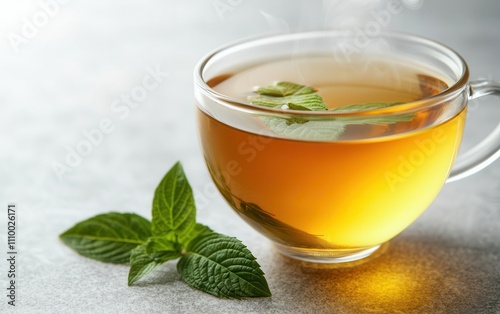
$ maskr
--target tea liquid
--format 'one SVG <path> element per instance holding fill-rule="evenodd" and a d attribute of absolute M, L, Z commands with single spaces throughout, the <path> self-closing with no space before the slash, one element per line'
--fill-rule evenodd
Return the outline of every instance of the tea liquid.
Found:
<path fill-rule="evenodd" d="M 369 127 L 349 126 L 338 141 L 325 142 L 289 139 L 257 134 L 264 125 L 254 116 L 255 132 L 246 124 L 244 129 L 222 123 L 199 108 L 197 113 L 201 143 L 208 168 L 216 184 L 233 208 L 253 226 L 276 242 L 301 248 L 322 249 L 347 249 L 370 247 L 385 242 L 399 233 L 416 219 L 431 203 L 446 180 L 460 144 L 465 117 L 465 110 L 437 125 L 426 127 L 441 116 L 441 112 L 430 114 L 417 114 L 411 122 L 397 126 L 390 124 Z M 382 60 L 378 62 L 338 63 L 329 58 L 319 56 L 264 62 L 212 80 L 209 84 L 220 93 L 245 101 L 254 86 L 265 86 L 277 81 L 289 81 L 315 87 L 329 108 L 372 102 L 407 102 L 425 98 L 446 88 L 446 83 L 429 70 L 402 62 Z M 361 131 L 363 139 L 357 139 Z"/>

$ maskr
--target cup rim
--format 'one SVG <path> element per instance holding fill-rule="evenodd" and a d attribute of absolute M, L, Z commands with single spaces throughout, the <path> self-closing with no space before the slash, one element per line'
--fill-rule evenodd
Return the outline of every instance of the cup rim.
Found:
<path fill-rule="evenodd" d="M 194 84 L 203 91 L 208 98 L 229 108 L 250 113 L 295 116 L 324 117 L 361 117 L 377 115 L 397 114 L 401 114 L 423 110 L 450 100 L 460 94 L 467 85 L 470 72 L 467 64 L 465 60 L 458 52 L 446 45 L 435 40 L 405 32 L 389 31 L 383 31 L 373 38 L 386 38 L 419 42 L 442 52 L 452 59 L 461 67 L 462 72 L 457 80 L 446 89 L 434 95 L 414 101 L 409 102 L 396 106 L 391 106 L 383 108 L 354 111 L 337 111 L 333 112 L 329 111 L 308 111 L 292 110 L 259 106 L 219 93 L 208 85 L 203 77 L 203 71 L 210 60 L 219 54 L 232 48 L 240 46 L 267 42 L 274 43 L 277 41 L 296 40 L 311 38 L 330 37 L 349 37 L 354 38 L 355 34 L 351 31 L 331 30 L 325 31 L 325 30 L 320 31 L 299 32 L 291 33 L 275 33 L 246 37 L 229 43 L 213 50 L 200 59 L 194 69 Z"/>

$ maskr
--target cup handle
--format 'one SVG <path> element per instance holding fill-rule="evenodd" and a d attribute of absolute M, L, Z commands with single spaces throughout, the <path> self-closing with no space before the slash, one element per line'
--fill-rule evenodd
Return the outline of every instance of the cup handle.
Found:
<path fill-rule="evenodd" d="M 453 182 L 469 176 L 483 169 L 500 157 L 500 122 L 493 131 L 484 139 L 465 153 L 459 155 L 446 182 Z M 494 81 L 480 80 L 469 82 L 469 100 L 474 99 L 488 95 L 495 95 L 500 96 L 500 84 Z"/>

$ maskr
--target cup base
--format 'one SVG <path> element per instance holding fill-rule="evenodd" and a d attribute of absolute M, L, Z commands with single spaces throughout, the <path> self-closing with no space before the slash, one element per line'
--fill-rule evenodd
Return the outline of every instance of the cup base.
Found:
<path fill-rule="evenodd" d="M 335 264 L 342 265 L 361 260 L 370 256 L 384 245 L 377 245 L 372 247 L 360 249 L 348 249 L 326 250 L 322 250 L 302 248 L 284 246 L 276 243 L 273 244 L 279 252 L 284 255 L 293 259 L 309 263 L 322 264 Z"/>

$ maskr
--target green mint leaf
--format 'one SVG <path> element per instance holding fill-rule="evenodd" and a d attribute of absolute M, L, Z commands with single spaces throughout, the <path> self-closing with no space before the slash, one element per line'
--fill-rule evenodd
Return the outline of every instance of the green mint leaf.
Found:
<path fill-rule="evenodd" d="M 318 94 L 315 93 L 311 94 L 301 95 L 287 96 L 286 98 L 287 102 L 287 106 L 292 110 L 306 110 L 317 111 L 328 110 L 322 98 Z"/>
<path fill-rule="evenodd" d="M 393 115 L 379 116 L 375 118 L 359 118 L 339 117 L 335 119 L 325 120 L 317 120 L 311 121 L 305 118 L 291 116 L 290 118 L 265 117 L 259 117 L 274 133 L 294 139 L 305 140 L 314 140 L 319 141 L 323 140 L 332 141 L 338 139 L 344 132 L 347 125 L 376 124 L 391 124 L 399 122 L 411 121 L 415 116 L 414 114 L 402 114 L 400 115 Z M 305 111 L 317 111 L 328 110 L 325 104 L 314 88 L 289 82 L 279 82 L 275 84 L 257 89 L 258 96 L 248 96 L 248 101 L 253 104 L 272 108 L 276 108 Z M 332 109 L 331 112 L 345 113 L 385 108 L 402 104 L 402 102 L 385 103 L 383 102 L 376 102 L 372 103 L 356 104 Z"/>
<path fill-rule="evenodd" d="M 394 102 L 390 103 L 380 102 L 373 102 L 375 103 L 370 103 L 356 104 L 343 106 L 335 108 L 330 110 L 332 112 L 351 112 L 362 111 L 380 109 L 388 107 L 390 107 L 398 105 L 403 104 L 403 102 Z"/>
<path fill-rule="evenodd" d="M 399 114 L 401 115 L 396 115 L 378 116 L 374 118 L 367 117 L 362 119 L 360 118 L 353 119 L 351 118 L 339 118 L 339 121 L 347 125 L 374 124 L 391 124 L 401 122 L 405 122 L 413 120 L 416 114 Z M 373 103 L 369 103 L 349 105 L 336 108 L 332 109 L 331 112 L 351 112 L 380 109 L 394 106 L 399 105 L 404 103 L 402 102 L 385 103 L 383 102 L 377 102 Z"/>
<path fill-rule="evenodd" d="M 132 285 L 165 262 L 182 257 L 178 264 L 178 270 L 183 280 L 194 287 L 220 297 L 239 298 L 271 295 L 264 274 L 248 249 L 237 239 L 215 233 L 208 227 L 195 222 L 196 211 L 193 195 L 180 163 L 176 163 L 165 176 L 156 190 L 153 202 L 153 221 L 151 222 L 135 214 L 108 213 L 93 217 L 79 223 L 60 235 L 61 240 L 82 255 L 105 262 L 118 263 L 129 262 L 131 266 L 128 277 L 128 285 Z"/>
<path fill-rule="evenodd" d="M 257 89 L 259 95 L 247 97 L 252 104 L 274 108 L 307 111 L 324 111 L 328 110 L 322 98 L 318 95 L 313 87 L 301 85 L 289 82 L 279 82 L 275 84 Z M 281 118 L 259 117 L 274 133 L 296 139 L 313 140 L 336 140 L 344 131 L 344 125 L 337 121 L 310 121 L 301 117 Z"/>
<path fill-rule="evenodd" d="M 164 235 L 160 236 L 154 236 L 148 239 L 148 251 L 155 252 L 169 250 L 170 246 L 170 243 L 175 243 L 176 249 L 180 252 L 187 247 L 187 246 L 194 238 L 208 234 L 213 232 L 210 228 L 202 224 L 196 223 L 195 227 L 191 229 L 190 228 L 190 232 L 184 236 L 184 241 L 182 242 L 179 241 L 179 237 L 172 231 Z M 167 246 L 165 249 L 163 246 L 165 243 Z"/>
<path fill-rule="evenodd" d="M 172 231 L 170 233 L 164 236 L 160 236 L 150 237 L 146 243 L 137 247 L 132 251 L 130 261 L 131 266 L 128 279 L 128 284 L 131 285 L 146 275 L 150 273 L 158 266 L 164 263 L 164 262 L 178 258 L 182 256 L 183 249 L 180 243 L 177 242 L 177 236 Z M 189 236 L 188 243 L 192 240 L 198 237 L 202 237 L 214 233 L 211 229 L 201 224 L 196 224 Z"/>
<path fill-rule="evenodd" d="M 321 97 L 315 91 L 312 87 L 297 84 L 289 82 L 278 82 L 278 83 L 264 87 L 259 88 L 257 91 L 258 95 L 248 97 L 248 101 L 253 104 L 267 107 L 297 110 L 311 110 L 315 111 L 322 110 L 327 110 L 327 108 Z"/>
<path fill-rule="evenodd" d="M 151 225 L 149 221 L 139 215 L 126 213 L 117 213 L 113 212 L 111 213 L 98 215 L 81 222 L 77 224 L 60 235 L 60 237 L 64 243 L 80 254 L 87 257 L 105 262 L 114 263 L 129 263 L 130 251 L 136 247 L 146 242 L 151 235 Z"/>
<path fill-rule="evenodd" d="M 152 232 L 154 236 L 162 236 L 172 232 L 178 237 L 177 242 L 184 243 L 192 230 L 196 225 L 196 209 L 192 190 L 181 165 L 178 161 L 168 172 L 164 177 L 157 188 L 153 199 L 152 220 Z"/>
<path fill-rule="evenodd" d="M 180 253 L 182 250 L 182 245 L 177 242 L 177 237 L 174 233 L 170 233 L 164 236 L 156 236 L 150 237 L 145 245 L 148 253 L 157 252 L 172 251 L 176 251 Z"/>
<path fill-rule="evenodd" d="M 298 95 L 282 97 L 273 97 L 260 95 L 254 96 L 249 96 L 248 99 L 252 104 L 257 105 L 273 108 L 289 109 L 296 110 L 311 110 L 315 111 L 324 110 L 328 110 L 324 103 L 322 99 L 319 95 L 315 94 L 307 94 L 305 95 Z"/>
<path fill-rule="evenodd" d="M 360 118 L 353 119 L 351 118 L 339 118 L 338 121 L 343 123 L 346 125 L 355 125 L 368 124 L 377 125 L 392 124 L 400 122 L 407 122 L 412 120 L 415 118 L 415 114 L 399 114 L 401 115 L 387 116 L 380 116 L 375 118 L 371 118 L 367 117 L 362 119 Z"/>
<path fill-rule="evenodd" d="M 139 246 L 132 250 L 130 260 L 131 267 L 128 276 L 128 284 L 129 286 L 153 271 L 158 266 L 170 260 L 176 259 L 181 256 L 181 252 L 178 251 L 178 245 L 174 242 L 164 239 L 154 239 L 150 238 L 147 243 Z M 160 251 L 152 251 L 152 243 L 153 241 L 156 245 L 155 249 Z"/>
<path fill-rule="evenodd" d="M 312 109 L 306 106 L 301 105 L 299 104 L 289 103 L 288 105 L 289 109 L 295 110 L 312 111 Z"/>
<path fill-rule="evenodd" d="M 200 236 L 193 240 L 187 248 L 187 252 L 180 260 L 177 265 L 177 268 L 182 280 L 195 288 L 218 297 L 239 299 L 253 297 L 269 297 L 271 294 L 267 282 L 261 269 L 255 258 L 247 248 L 238 239 L 216 233 Z"/>
<path fill-rule="evenodd" d="M 260 120 L 270 128 L 274 133 L 296 139 L 307 140 L 335 140 L 345 131 L 345 124 L 339 120 L 309 121 L 296 122 L 293 120 L 281 118 L 260 117 Z"/>
<path fill-rule="evenodd" d="M 210 228 L 202 224 L 198 223 L 197 223 L 188 236 L 185 241 L 184 246 L 187 247 L 191 241 L 198 237 L 201 237 L 212 234 L 213 232 Z"/>
<path fill-rule="evenodd" d="M 314 87 L 305 86 L 289 82 L 279 82 L 275 84 L 257 89 L 259 95 L 247 97 L 252 104 L 274 108 L 307 111 L 324 111 L 328 110 L 323 100 L 315 91 Z M 344 131 L 344 125 L 337 121 L 310 121 L 307 119 L 298 117 L 282 118 L 259 117 L 271 130 L 277 134 L 297 139 L 312 140 L 336 140 Z"/>

